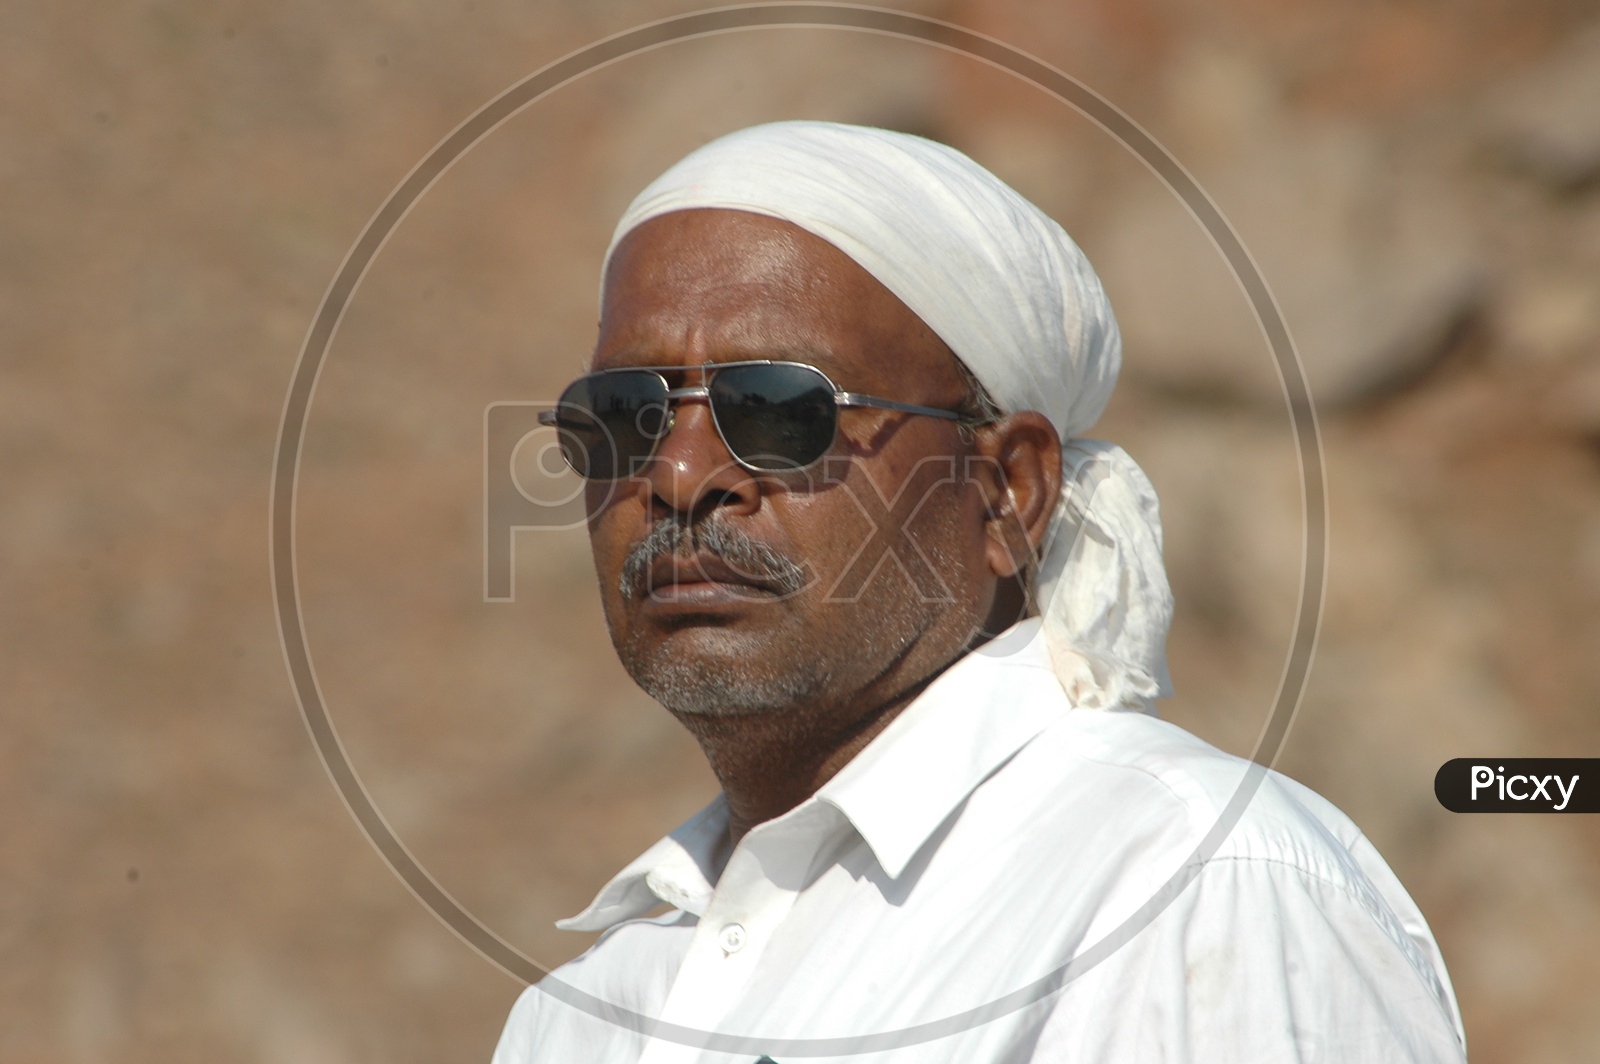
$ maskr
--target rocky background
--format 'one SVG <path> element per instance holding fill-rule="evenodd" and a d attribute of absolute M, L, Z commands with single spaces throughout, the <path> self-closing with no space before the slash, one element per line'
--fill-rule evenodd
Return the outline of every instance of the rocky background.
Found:
<path fill-rule="evenodd" d="M 519 985 L 468 949 L 408 894 L 356 829 L 309 742 L 281 657 L 269 580 L 268 477 L 284 395 L 306 330 L 345 253 L 388 192 L 458 121 L 534 69 L 607 34 L 693 8 L 681 0 L 284 3 L 60 2 L 0 7 L 0 1061 L 484 1062 Z M 1430 792 L 1435 769 L 1451 756 L 1600 755 L 1600 14 L 1592 0 L 1219 0 L 928 0 L 896 6 L 991 34 L 1078 77 L 1120 105 L 1188 165 L 1239 230 L 1282 303 L 1317 396 L 1331 515 L 1327 603 L 1315 667 L 1280 767 L 1334 799 L 1374 838 L 1430 918 L 1453 971 L 1476 1064 L 1600 1060 L 1600 822 L 1592 817 L 1463 817 L 1439 809 Z M 594 71 L 510 120 L 447 173 L 397 230 L 350 305 L 317 388 L 297 495 L 299 583 L 321 687 L 350 757 L 385 817 L 432 875 L 487 926 L 547 966 L 587 944 L 549 926 L 714 790 L 695 748 L 621 676 L 601 630 L 582 532 L 551 528 L 518 536 L 515 602 L 483 601 L 483 417 L 490 402 L 550 399 L 592 342 L 596 268 L 614 217 L 643 182 L 707 137 L 762 119 L 817 116 L 889 125 L 940 137 L 974 154 L 1063 220 L 1102 270 L 1129 341 L 1124 386 L 1100 429 L 1142 458 L 1163 496 L 1177 603 L 1170 717 L 1232 751 L 1253 749 L 1283 671 L 1299 588 L 1303 531 L 1299 468 L 1276 370 L 1240 290 L 1196 224 L 1135 158 L 1058 100 L 968 57 L 903 39 L 828 29 L 768 29 L 683 42 Z M 529 449 L 516 468 L 533 492 L 566 490 Z"/>

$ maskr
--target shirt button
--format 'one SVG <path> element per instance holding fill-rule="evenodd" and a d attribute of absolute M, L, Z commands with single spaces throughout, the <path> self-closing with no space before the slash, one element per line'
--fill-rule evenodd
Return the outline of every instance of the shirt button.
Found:
<path fill-rule="evenodd" d="M 740 923 L 728 923 L 720 930 L 718 938 L 719 944 L 723 951 L 728 954 L 738 952 L 745 944 L 747 940 L 746 930 Z"/>

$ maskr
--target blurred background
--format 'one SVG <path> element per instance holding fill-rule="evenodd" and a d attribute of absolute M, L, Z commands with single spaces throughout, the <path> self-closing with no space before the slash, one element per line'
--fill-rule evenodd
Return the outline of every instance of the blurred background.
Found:
<path fill-rule="evenodd" d="M 689 0 L 277 3 L 69 2 L 0 7 L 0 1061 L 486 1062 L 519 985 L 473 953 L 408 894 L 357 830 L 311 746 L 282 663 L 268 576 L 268 480 L 279 415 L 304 334 L 346 251 L 389 191 L 458 121 L 529 72 L 600 37 L 695 7 Z M 1196 224 L 1136 159 L 1056 98 L 968 57 L 908 40 L 833 29 L 763 29 L 682 42 L 599 69 L 526 109 L 464 157 L 398 227 L 350 306 L 317 387 L 297 498 L 301 595 L 323 692 L 350 757 L 389 822 L 426 868 L 487 926 L 547 966 L 578 953 L 588 939 L 553 930 L 618 868 L 715 793 L 696 748 L 619 671 L 603 633 L 582 531 L 550 528 L 517 536 L 514 602 L 484 602 L 483 425 L 489 403 L 552 399 L 592 344 L 597 266 L 616 216 L 642 184 L 704 139 L 756 121 L 811 116 L 887 125 L 944 139 L 977 157 L 1063 221 L 1102 271 L 1128 340 L 1124 383 L 1099 429 L 1143 461 L 1162 495 L 1177 611 L 1168 717 L 1241 754 L 1255 746 L 1283 670 L 1299 586 L 1303 532 L 1298 465 L 1276 370 L 1240 290 Z M 1431 920 L 1455 979 L 1476 1064 L 1600 1060 L 1600 819 L 1450 815 L 1431 796 L 1434 770 L 1452 756 L 1600 756 L 1600 18 L 1594 0 L 1069 0 L 921 0 L 895 6 L 991 34 L 1078 77 L 1129 112 L 1188 165 L 1240 231 L 1282 304 L 1319 402 L 1332 510 L 1327 607 L 1314 672 L 1279 767 L 1333 799 L 1374 839 Z M 565 491 L 529 446 L 515 464 L 531 493 Z"/>

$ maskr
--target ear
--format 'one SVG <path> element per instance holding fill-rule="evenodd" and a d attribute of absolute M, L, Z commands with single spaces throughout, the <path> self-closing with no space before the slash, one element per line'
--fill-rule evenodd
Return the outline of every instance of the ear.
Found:
<path fill-rule="evenodd" d="M 1041 412 L 1025 411 L 1009 415 L 975 429 L 973 474 L 982 487 L 987 505 L 985 559 L 996 578 L 1011 578 L 1026 572 L 1044 542 L 1061 490 L 1062 449 L 1054 426 Z"/>

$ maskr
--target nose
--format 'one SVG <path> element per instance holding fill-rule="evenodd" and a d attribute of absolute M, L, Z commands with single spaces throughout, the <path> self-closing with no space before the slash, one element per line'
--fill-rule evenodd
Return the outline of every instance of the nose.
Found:
<path fill-rule="evenodd" d="M 718 433 L 707 400 L 698 398 L 677 401 L 670 431 L 658 444 L 655 454 L 639 476 L 651 496 L 648 501 L 653 517 L 660 518 L 674 514 L 687 521 L 697 521 L 723 506 L 737 516 L 753 512 L 759 505 L 759 487 L 750 473 L 734 459 Z"/>

